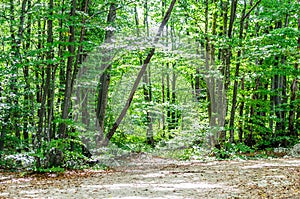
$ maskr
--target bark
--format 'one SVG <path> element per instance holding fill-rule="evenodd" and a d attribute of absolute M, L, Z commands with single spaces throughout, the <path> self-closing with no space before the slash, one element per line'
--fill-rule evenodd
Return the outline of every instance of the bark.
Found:
<path fill-rule="evenodd" d="M 117 119 L 113 126 L 108 133 L 105 140 L 104 145 L 107 145 L 109 141 L 114 134 L 121 122 L 126 114 L 126 113 L 129 108 L 136 90 L 142 77 L 146 70 L 147 66 L 149 63 L 151 59 L 154 54 L 155 50 L 155 48 L 152 48 L 148 54 L 142 66 L 134 83 L 128 98 L 126 104 L 123 109 L 121 113 Z M 172 0 L 172 1 L 167 11 L 161 24 L 154 40 L 154 43 L 157 43 L 159 41 L 159 37 L 161 36 L 163 29 L 167 23 L 170 17 L 172 11 L 176 2 L 176 0 Z"/>
<path fill-rule="evenodd" d="M 34 136 L 33 140 L 32 138 L 34 147 L 38 150 L 40 150 L 42 143 L 42 134 L 44 126 L 44 124 L 45 106 L 41 105 L 44 97 L 43 90 L 45 82 L 45 75 L 44 68 L 43 67 L 39 68 L 35 68 L 35 77 L 37 81 L 40 80 L 42 84 L 37 84 L 36 87 L 36 100 L 39 105 L 40 103 L 40 106 L 37 113 L 38 117 L 37 131 L 36 138 Z M 43 45 L 44 41 L 42 35 L 46 34 L 45 33 L 45 22 L 43 25 L 41 20 L 40 19 L 37 23 L 38 29 L 38 36 L 39 34 L 37 48 L 41 50 L 44 46 Z M 44 60 L 44 54 L 37 55 L 39 60 Z M 40 161 L 39 157 L 37 160 L 37 166 L 40 167 Z"/>
<path fill-rule="evenodd" d="M 170 67 L 170 63 L 166 63 L 166 71 L 167 69 L 166 76 L 166 92 L 165 90 L 167 105 L 167 113 L 166 118 L 168 130 L 170 130 L 171 115 L 170 98 L 171 100 L 170 89 L 171 91 L 170 86 L 170 73 L 169 75 Z"/>
<path fill-rule="evenodd" d="M 76 76 L 77 78 L 79 64 L 82 64 L 84 58 L 83 47 L 82 43 L 84 39 L 85 35 L 85 29 L 86 17 L 87 16 L 83 15 L 81 21 L 81 27 L 79 39 L 79 43 L 76 55 L 76 58 L 72 75 L 71 86 L 72 94 L 73 92 L 74 87 Z M 75 91 L 76 98 L 75 102 L 74 107 L 77 106 L 77 107 L 81 106 L 81 109 L 78 111 L 81 111 L 81 119 L 84 125 L 85 124 L 87 128 L 88 126 L 89 128 L 89 119 L 90 121 L 87 105 L 88 107 L 88 97 L 89 89 L 86 90 L 79 88 Z M 80 11 L 87 14 L 88 12 L 88 4 L 89 0 L 84 0 L 80 6 Z M 79 114 L 78 112 L 72 112 L 74 121 L 78 121 Z M 90 153 L 84 144 L 82 147 L 82 152 L 83 154 L 88 153 Z M 70 142 L 71 148 L 71 150 L 74 150 L 74 146 L 75 146 L 74 142 Z M 72 132 L 76 131 L 75 127 L 72 127 Z M 82 138 L 83 144 L 85 139 L 83 136 Z M 79 98 L 83 100 L 80 102 Z"/>
<path fill-rule="evenodd" d="M 100 69 L 103 74 L 101 75 L 99 83 L 100 87 L 98 92 L 97 107 L 96 111 L 97 119 L 98 124 L 95 124 L 99 127 L 99 131 L 96 142 L 97 142 L 97 146 L 101 146 L 101 145 L 104 140 L 105 122 L 105 118 L 107 106 L 108 98 L 108 92 L 110 83 L 111 63 L 110 63 L 112 58 L 110 57 L 109 52 L 104 52 L 103 54 L 104 58 L 102 58 L 102 64 Z M 115 4 L 112 3 L 110 6 L 110 10 L 107 17 L 107 23 L 112 25 L 115 21 L 116 15 L 116 8 Z M 105 41 L 106 43 L 110 43 L 114 34 L 114 32 L 107 29 L 105 37 Z"/>
<path fill-rule="evenodd" d="M 165 88 L 165 93 L 167 105 L 166 106 L 166 113 L 167 111 L 166 118 L 166 126 L 169 131 L 170 129 L 170 121 L 171 117 L 170 102 L 170 84 L 170 64 L 172 63 L 167 62 L 166 65 L 166 73 L 164 74 L 166 77 L 165 83 L 166 81 Z M 167 49 L 169 46 L 169 27 L 167 24 L 166 29 L 166 35 L 165 35 L 167 39 L 166 43 Z"/>
<path fill-rule="evenodd" d="M 230 83 L 230 64 L 231 62 L 232 50 L 230 46 L 226 49 L 224 49 L 224 55 L 225 65 L 224 74 L 225 80 L 224 84 L 225 88 L 225 91 L 227 91 Z M 233 30 L 234 22 L 236 18 L 236 14 L 237 0 L 231 0 L 231 9 L 230 13 L 228 29 L 226 32 L 229 39 L 230 41 L 232 38 L 232 34 Z M 226 111 L 227 113 L 227 110 Z"/>
<path fill-rule="evenodd" d="M 195 93 L 195 98 L 197 102 L 199 102 L 201 98 L 201 94 L 200 79 L 200 68 L 198 67 L 196 68 L 195 81 L 195 85 L 193 89 L 193 83 L 192 85 L 192 89 L 196 91 L 194 91 Z"/>
<path fill-rule="evenodd" d="M 53 22 L 52 18 L 53 14 L 53 4 L 54 4 L 53 0 L 49 0 L 49 13 L 48 15 L 49 17 L 47 21 L 47 34 L 48 34 L 47 38 L 47 42 L 50 47 L 51 45 L 51 49 L 47 52 L 47 56 L 46 58 L 48 62 L 46 69 L 46 83 L 44 86 L 44 95 L 45 95 L 43 99 L 42 106 L 46 106 L 46 99 L 47 101 L 47 112 L 45 130 L 45 134 L 46 140 L 50 141 L 52 136 L 52 130 L 53 132 L 52 126 L 54 97 L 54 82 L 55 74 L 55 69 L 53 63 L 52 65 L 52 61 L 54 57 L 52 46 L 53 46 Z"/>
<path fill-rule="evenodd" d="M 225 111 L 224 107 L 226 107 L 226 100 L 224 88 L 224 80 L 222 77 L 218 76 L 220 71 L 216 66 L 216 49 L 208 34 L 208 23 L 209 25 L 208 16 L 209 5 L 208 0 L 205 3 L 205 33 L 206 37 L 205 50 L 206 48 L 205 55 L 205 67 L 207 72 L 205 79 L 207 87 L 207 92 L 209 103 L 208 109 L 209 121 L 209 126 L 210 128 L 207 137 L 207 148 L 211 149 L 220 143 L 220 139 L 225 140 L 225 136 L 226 136 L 225 132 L 220 129 L 224 127 L 225 117 Z M 212 29 L 211 31 L 213 36 L 216 36 L 217 30 L 216 23 L 217 25 L 217 20 L 218 14 L 214 11 L 212 20 L 211 25 L 212 23 Z M 216 1 L 213 1 L 213 5 L 217 6 Z M 215 74 L 217 75 L 210 75 Z"/>
<path fill-rule="evenodd" d="M 71 101 L 72 83 L 72 76 L 74 60 L 75 46 L 74 47 L 75 37 L 75 29 L 74 25 L 70 25 L 69 28 L 68 50 L 70 54 L 70 55 L 67 60 L 67 65 L 65 75 L 66 73 L 66 80 L 65 84 L 64 97 L 62 109 L 62 123 L 60 124 L 59 131 L 59 137 L 64 138 L 66 137 L 67 126 L 65 121 L 64 120 L 68 119 L 69 115 L 69 110 Z M 76 0 L 72 0 L 71 7 L 70 16 L 71 18 L 75 16 L 76 6 Z"/>
<path fill-rule="evenodd" d="M 208 16 L 209 4 L 208 0 L 206 0 L 205 3 L 205 41 L 205 67 L 208 72 L 210 69 L 210 41 L 208 35 L 208 27 L 209 21 Z M 212 126 L 215 126 L 215 121 L 213 115 L 214 111 L 213 108 L 214 100 L 214 96 L 212 92 L 210 92 L 214 90 L 214 84 L 212 81 L 214 80 L 211 78 L 206 78 L 206 84 L 208 88 L 207 91 L 208 99 L 209 103 L 208 107 L 209 125 L 212 129 Z M 215 137 L 214 132 L 210 132 L 212 131 L 211 129 L 207 136 L 208 147 L 211 148 L 215 146 L 216 141 Z"/>
<path fill-rule="evenodd" d="M 89 129 L 90 121 L 90 116 L 88 110 L 88 98 L 89 90 L 85 91 L 83 90 L 79 90 L 79 94 L 81 95 L 81 99 L 83 99 L 82 106 L 82 123 L 86 125 Z M 77 54 L 76 59 L 76 65 L 81 64 L 83 61 L 84 60 L 83 49 L 82 45 L 80 45 L 79 45 Z M 79 39 L 80 44 L 83 42 L 86 32 L 85 28 L 86 20 L 86 19 L 83 15 L 82 22 L 83 27 L 82 25 L 80 36 L 80 41 Z M 84 13 L 88 13 L 88 10 L 89 0 L 85 0 L 83 3 L 83 7 L 82 10 Z M 74 85 L 75 75 L 77 75 L 77 70 L 73 75 L 73 83 Z"/>
<path fill-rule="evenodd" d="M 25 92 L 24 97 L 24 106 L 25 110 L 27 110 L 24 114 L 24 124 L 23 131 L 24 141 L 26 145 L 25 151 L 26 150 L 28 150 L 29 140 L 29 129 L 28 129 L 31 122 L 31 126 L 33 126 L 33 119 L 32 115 L 30 111 L 30 107 L 33 107 L 34 99 L 33 101 L 33 96 L 30 91 L 30 85 L 29 78 L 30 80 L 29 71 L 29 65 L 27 64 L 26 63 L 23 69 L 23 73 L 25 82 L 25 86 L 24 91 Z M 28 16 L 28 26 L 27 35 L 31 35 L 31 23 L 32 17 L 30 13 Z M 26 41 L 25 49 L 28 50 L 29 50 L 31 44 L 31 40 L 30 39 Z M 30 9 L 31 5 L 31 0 L 28 0 L 27 7 L 27 9 Z"/>
<path fill-rule="evenodd" d="M 162 131 L 163 129 L 162 135 L 163 139 L 165 136 L 166 124 L 165 119 L 166 121 L 165 116 L 165 72 L 164 63 L 162 63 L 162 67 L 161 80 L 161 86 L 162 102 L 162 114 L 161 112 L 162 118 Z M 163 18 L 165 14 L 165 10 L 166 4 L 165 0 L 162 0 L 161 3 L 161 15 Z M 162 31 L 162 35 L 163 37 L 163 33 Z"/>
<path fill-rule="evenodd" d="M 152 117 L 150 108 L 152 99 L 151 77 L 151 72 L 150 65 L 146 70 L 144 75 L 143 78 L 143 85 L 144 99 L 146 102 L 146 124 L 147 128 L 146 133 L 146 143 L 152 146 L 154 146 L 153 130 L 152 121 Z M 149 32 L 148 13 L 148 4 L 147 0 L 146 0 L 144 6 L 145 13 L 144 18 L 144 24 L 146 28 L 147 37 L 149 37 Z M 142 66 L 142 60 L 140 57 L 140 62 Z M 136 23 L 137 27 L 139 25 L 137 20 L 136 19 L 137 25 Z M 136 13 L 136 17 L 138 17 L 137 15 L 137 11 Z"/>
<path fill-rule="evenodd" d="M 167 92 L 168 90 L 167 96 L 169 104 L 168 113 L 168 129 L 171 130 L 176 129 L 177 125 L 176 116 L 177 118 L 176 103 L 176 76 L 175 69 L 176 63 L 170 63 L 170 64 L 172 67 L 171 79 L 168 71 L 167 76 Z M 175 50 L 174 47 L 174 31 L 173 24 L 172 24 L 170 29 L 170 33 L 171 47 L 172 51 Z"/>
<path fill-rule="evenodd" d="M 172 129 L 176 129 L 178 126 L 178 112 L 176 106 L 176 80 L 177 76 L 176 78 L 175 68 L 176 64 L 173 64 L 172 82 L 172 86 L 171 89 L 172 87 L 171 98 L 172 107 L 171 116 L 171 121 Z"/>
<path fill-rule="evenodd" d="M 0 143 L 0 151 L 3 151 L 4 147 L 4 140 L 6 135 L 7 129 L 7 124 L 9 119 L 7 115 L 5 115 L 3 121 L 3 123 L 1 125 Z M 3 89 L 2 88 L 2 84 L 0 81 L 0 101 L 1 105 L 3 103 L 2 96 Z M 3 153 L 0 153 L 0 157 L 1 159 L 1 154 Z"/>
<path fill-rule="evenodd" d="M 59 88 L 58 92 L 56 109 L 59 110 L 60 108 L 63 109 L 63 105 L 62 103 L 63 101 L 64 87 L 66 83 L 65 74 L 65 59 L 60 59 L 60 60 L 57 64 L 57 66 L 56 66 L 59 71 L 58 80 L 59 78 Z M 57 56 L 61 58 L 62 58 L 64 53 L 66 49 L 65 45 L 64 45 L 61 43 L 59 43 L 58 47 L 58 51 Z M 64 42 L 66 42 L 66 35 L 65 37 L 62 31 L 60 31 L 59 34 L 59 41 Z M 60 11 L 61 12 L 61 16 L 64 16 L 66 10 L 63 5 L 65 4 L 65 1 L 63 0 L 62 1 L 60 5 L 62 7 Z M 63 20 L 62 17 L 61 17 L 58 22 L 60 30 L 64 28 Z M 56 129 L 55 122 L 53 128 Z"/>
<path fill-rule="evenodd" d="M 161 80 L 161 84 L 162 88 L 161 86 L 162 102 L 162 125 L 163 133 L 162 137 L 165 137 L 165 131 L 166 127 L 165 120 L 165 77 L 164 64 L 162 64 L 163 69 L 162 72 Z"/>
<path fill-rule="evenodd" d="M 239 142 L 242 143 L 243 139 L 243 124 L 244 124 L 243 120 L 244 110 L 245 102 L 243 101 L 241 101 L 239 108 L 239 122 L 238 126 L 239 132 Z M 241 90 L 245 91 L 243 90 L 245 90 L 244 79 L 243 77 L 241 80 Z M 242 96 L 243 100 L 245 96 L 244 95 L 243 93 Z"/>
<path fill-rule="evenodd" d="M 242 51 L 239 49 L 237 53 L 237 60 L 238 60 L 236 64 L 235 73 L 234 87 L 233 90 L 232 103 L 230 117 L 229 125 L 230 133 L 230 137 L 229 139 L 231 143 L 234 143 L 234 129 L 235 115 L 237 100 L 238 86 L 238 82 L 241 57 Z M 244 1 L 244 7 L 242 13 L 242 18 L 240 22 L 239 39 L 239 46 L 243 45 L 242 44 L 244 27 L 245 18 L 244 18 L 246 10 L 246 1 Z"/>
<path fill-rule="evenodd" d="M 255 143 L 255 142 L 253 138 L 253 127 L 255 123 L 253 120 L 254 117 L 255 119 L 256 108 L 257 108 L 256 104 L 252 104 L 250 108 L 249 123 L 249 134 L 248 132 L 246 139 L 245 137 L 244 143 L 249 146 L 253 146 Z M 258 95 L 256 91 L 258 91 L 259 87 L 261 83 L 260 77 L 255 80 L 256 83 L 255 84 L 254 93 L 252 97 L 252 101 L 255 102 L 257 101 L 258 97 Z"/>
<path fill-rule="evenodd" d="M 286 85 L 285 86 L 284 76 L 283 76 L 278 72 L 281 70 L 281 66 L 283 60 L 284 62 L 284 57 L 281 57 L 276 55 L 275 58 L 274 68 L 275 72 L 274 79 L 274 88 L 273 92 L 275 92 L 273 97 L 275 109 L 275 114 L 277 118 L 276 123 L 275 130 L 276 136 L 279 136 L 284 135 L 285 127 L 284 121 L 285 119 L 285 111 L 284 111 L 282 106 L 284 102 L 283 96 Z M 278 23 L 277 21 L 275 28 L 282 28 L 282 23 L 280 20 Z"/>

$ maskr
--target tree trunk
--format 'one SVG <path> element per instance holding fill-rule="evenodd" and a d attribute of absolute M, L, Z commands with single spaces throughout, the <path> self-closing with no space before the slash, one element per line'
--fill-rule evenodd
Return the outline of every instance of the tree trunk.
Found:
<path fill-rule="evenodd" d="M 96 143 L 99 148 L 102 144 L 104 138 L 105 124 L 105 118 L 108 99 L 108 92 L 110 83 L 111 63 L 110 63 L 112 58 L 111 58 L 109 54 L 111 52 L 104 52 L 102 56 L 104 56 L 102 59 L 101 71 L 103 74 L 101 75 L 99 83 L 100 87 L 98 92 L 97 107 L 96 112 L 98 125 L 99 129 L 99 134 L 98 132 Z M 107 23 L 112 25 L 115 21 L 116 15 L 116 7 L 114 3 L 110 4 L 110 9 L 107 18 Z M 110 43 L 114 34 L 114 31 L 108 30 L 106 32 L 105 39 L 105 43 Z"/>
<path fill-rule="evenodd" d="M 33 126 L 33 118 L 31 115 L 30 107 L 33 107 L 33 96 L 30 91 L 30 85 L 29 78 L 30 80 L 29 71 L 29 67 L 26 63 L 23 69 L 23 73 L 25 84 L 24 93 L 25 91 L 24 98 L 24 109 L 26 110 L 24 113 L 24 123 L 23 132 L 24 142 L 26 146 L 25 149 L 27 152 L 29 149 L 29 125 Z M 30 13 L 28 16 L 28 26 L 27 35 L 31 35 L 31 25 L 32 17 Z M 31 43 L 30 39 L 26 41 L 26 45 L 25 46 L 26 50 L 29 50 L 30 48 Z M 28 0 L 27 6 L 27 10 L 31 8 L 31 0 Z"/>
<path fill-rule="evenodd" d="M 146 143 L 152 146 L 154 146 L 153 132 L 152 119 L 150 107 L 152 105 L 150 105 L 152 100 L 151 81 L 151 72 L 150 65 L 146 70 L 144 75 L 143 78 L 143 85 L 144 99 L 147 105 L 146 106 L 146 124 L 147 128 L 146 133 Z M 144 6 L 144 25 L 146 28 L 146 32 L 148 38 L 149 36 L 149 32 L 148 13 L 148 4 L 147 0 L 146 0 Z M 140 62 L 142 66 L 142 59 L 140 59 Z M 138 17 L 137 15 L 137 11 L 136 14 L 137 18 Z M 137 26 L 139 25 L 137 22 Z"/>
<path fill-rule="evenodd" d="M 239 133 L 239 142 L 242 143 L 243 141 L 244 122 L 243 123 L 244 108 L 245 104 L 244 100 L 242 101 L 241 102 L 239 108 L 239 121 L 238 125 Z M 241 90 L 245 91 L 244 79 L 243 77 L 241 80 Z M 244 93 L 243 95 L 242 93 L 242 98 L 245 99 Z"/>
<path fill-rule="evenodd" d="M 45 106 L 43 105 L 42 104 L 44 100 L 45 95 L 44 94 L 45 74 L 44 65 L 41 66 L 43 67 L 36 67 L 35 70 L 35 81 L 40 82 L 42 83 L 37 83 L 36 86 L 36 102 L 40 105 L 37 111 L 38 120 L 37 125 L 37 130 L 36 135 L 35 137 L 33 133 L 33 137 L 32 139 L 33 145 L 36 151 L 36 153 L 40 153 L 43 139 L 44 120 L 45 118 Z M 45 25 L 47 24 L 40 19 L 39 19 L 37 23 L 38 31 L 38 40 L 37 49 L 42 50 L 44 47 L 43 43 L 45 43 L 43 35 L 45 35 L 46 30 Z M 42 61 L 44 61 L 45 55 L 44 53 L 40 53 L 37 58 Z M 41 161 L 40 157 L 37 157 L 37 167 L 41 167 Z"/>
<path fill-rule="evenodd" d="M 249 125 L 248 129 L 249 133 L 248 132 L 247 136 L 244 141 L 246 145 L 251 146 L 253 146 L 255 144 L 253 138 L 253 127 L 255 123 L 253 119 L 255 118 L 256 111 L 255 110 L 257 109 L 257 105 L 256 104 L 252 105 L 254 104 L 250 105 Z M 252 97 L 252 101 L 255 102 L 257 101 L 258 97 L 258 95 L 256 91 L 258 91 L 259 87 L 261 83 L 259 82 L 261 82 L 260 78 L 257 78 L 255 82 L 256 82 L 255 84 L 254 93 Z"/>
<path fill-rule="evenodd" d="M 178 112 L 176 106 L 176 80 L 177 76 L 176 78 L 175 68 L 176 64 L 173 64 L 172 82 L 172 85 L 171 100 L 172 107 L 171 112 L 171 121 L 172 129 L 176 129 L 178 125 L 177 112 Z"/>
<path fill-rule="evenodd" d="M 280 66 L 282 63 L 282 58 L 276 55 L 275 58 L 274 68 L 275 72 L 274 79 L 274 88 L 273 92 L 275 92 L 273 97 L 275 109 L 275 114 L 277 118 L 276 122 L 275 131 L 276 136 L 279 136 L 284 135 L 284 131 L 285 127 L 284 122 L 284 111 L 282 110 L 283 98 L 283 89 L 284 91 L 283 79 L 282 75 L 279 74 Z M 276 23 L 275 28 L 277 29 L 282 28 L 282 22 L 280 21 Z"/>
<path fill-rule="evenodd" d="M 163 70 L 162 68 L 161 84 L 162 88 L 161 86 L 162 102 L 162 127 L 163 133 L 162 137 L 165 137 L 166 124 L 165 123 L 165 75 L 164 64 L 162 64 Z"/>
<path fill-rule="evenodd" d="M 54 83 L 55 83 L 53 78 L 55 78 L 55 69 L 53 63 L 52 65 L 52 61 L 54 57 L 52 46 L 53 46 L 53 22 L 52 18 L 53 14 L 53 4 L 54 4 L 53 0 L 49 0 L 49 11 L 47 23 L 47 35 L 48 33 L 47 40 L 47 44 L 52 47 L 51 48 L 47 53 L 47 57 L 46 58 L 48 62 L 46 69 L 46 83 L 44 87 L 44 92 L 45 96 L 43 99 L 42 106 L 46 106 L 45 102 L 47 98 L 47 115 L 45 119 L 47 120 L 46 123 L 45 134 L 46 140 L 50 141 L 52 136 L 52 123 L 53 111 L 54 91 L 54 87 L 55 89 Z"/>
<path fill-rule="evenodd" d="M 229 123 L 230 135 L 230 139 L 229 139 L 231 143 L 234 143 L 234 130 L 235 114 L 237 101 L 238 85 L 239 72 L 240 66 L 240 62 L 242 51 L 239 49 L 237 53 L 237 61 L 235 71 L 235 76 L 233 92 L 231 110 L 230 119 Z M 246 0 L 244 2 L 244 7 L 242 13 L 242 18 L 240 22 L 239 39 L 239 46 L 242 46 L 243 35 L 245 18 L 246 11 L 246 7 L 247 5 Z"/>
<path fill-rule="evenodd" d="M 6 114 L 3 119 L 3 123 L 1 125 L 0 143 L 0 151 L 3 151 L 4 149 L 4 143 L 6 142 L 4 142 L 7 130 L 7 124 L 9 119 L 7 115 L 8 114 Z M 1 105 L 3 103 L 2 96 L 2 90 L 3 92 L 2 86 L 2 82 L 0 82 L 0 101 Z M 1 154 L 3 153 L 0 153 L 0 157 L 1 159 Z"/>
<path fill-rule="evenodd" d="M 225 111 L 226 103 L 226 93 L 224 89 L 224 78 L 219 74 L 220 72 L 216 65 L 216 49 L 214 45 L 210 40 L 210 36 L 208 34 L 208 24 L 209 26 L 208 16 L 209 4 L 207 0 L 205 2 L 205 33 L 206 37 L 205 50 L 206 48 L 205 57 L 205 66 L 207 73 L 205 79 L 207 87 L 207 92 L 209 103 L 208 109 L 209 121 L 209 125 L 210 129 L 207 135 L 207 148 L 211 149 L 220 143 L 220 139 L 225 140 L 225 135 L 226 137 L 225 131 L 221 130 L 224 126 L 225 117 L 226 109 Z M 214 8 L 213 17 L 211 24 L 212 24 L 212 37 L 216 36 L 216 32 L 217 14 Z M 217 5 L 216 1 L 213 1 L 213 6 L 216 7 Z"/>
<path fill-rule="evenodd" d="M 297 76 L 296 75 L 292 82 L 290 89 L 291 90 L 290 103 L 290 109 L 288 119 L 289 124 L 288 125 L 289 132 L 291 136 L 297 137 L 298 135 L 299 125 L 299 120 L 297 120 L 298 122 L 295 122 L 296 112 L 296 110 L 299 110 L 299 103 L 296 102 L 297 98 L 298 84 L 299 80 Z M 294 65 L 295 74 L 299 74 L 299 63 L 296 61 Z M 298 38 L 298 45 L 297 47 L 299 53 L 300 51 L 300 35 Z M 300 17 L 298 17 L 298 31 L 300 31 Z M 298 118 L 299 116 L 299 111 L 298 113 Z M 300 3 L 300 0 L 297 1 Z"/>
<path fill-rule="evenodd" d="M 68 43 L 69 41 L 68 50 L 70 55 L 68 57 L 67 62 L 67 66 L 65 74 L 66 74 L 66 79 L 65 86 L 63 103 L 62 112 L 62 120 L 63 120 L 59 127 L 59 137 L 63 138 L 67 137 L 66 133 L 67 129 L 67 126 L 65 121 L 64 120 L 68 119 L 69 115 L 69 110 L 71 101 L 72 87 L 72 76 L 74 60 L 75 46 L 74 47 L 75 37 L 75 29 L 74 25 L 70 25 L 69 28 L 69 36 Z M 76 8 L 76 0 L 72 0 L 71 7 L 70 15 L 71 21 L 73 16 L 75 16 Z"/>
<path fill-rule="evenodd" d="M 58 111 L 61 107 L 61 111 L 63 108 L 63 103 L 62 105 L 64 92 L 64 87 L 66 83 L 65 68 L 65 59 L 61 59 L 57 64 L 56 68 L 59 70 L 58 75 L 59 83 L 58 95 L 57 97 L 56 108 Z M 59 42 L 57 56 L 59 57 L 63 57 L 63 55 L 66 49 L 66 46 L 60 43 Z M 61 7 L 61 8 L 60 12 L 62 16 L 65 15 L 66 8 L 62 5 L 66 4 L 64 0 L 62 0 L 60 5 Z M 62 31 L 60 31 L 59 34 L 59 41 L 64 42 L 66 42 L 67 37 L 65 36 L 64 35 Z M 61 17 L 58 22 L 59 28 L 62 29 L 64 28 L 63 20 Z M 53 129 L 56 130 L 56 123 L 54 123 Z"/>

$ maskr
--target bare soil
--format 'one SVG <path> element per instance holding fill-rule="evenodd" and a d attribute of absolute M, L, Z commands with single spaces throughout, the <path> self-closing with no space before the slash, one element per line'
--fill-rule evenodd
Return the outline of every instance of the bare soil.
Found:
<path fill-rule="evenodd" d="M 124 199 L 139 198 L 144 199 L 149 198 L 174 199 L 193 198 L 197 199 L 202 198 L 253 198 L 257 199 L 262 198 L 283 198 L 300 199 L 300 159 L 289 158 L 281 159 L 249 160 L 233 160 L 204 162 L 196 161 L 183 162 L 144 155 L 134 155 L 121 160 L 119 166 L 116 166 L 107 171 L 69 171 L 62 174 L 55 174 L 33 175 L 22 177 L 16 173 L 0 173 L 0 198 L 111 198 L 120 198 Z"/>

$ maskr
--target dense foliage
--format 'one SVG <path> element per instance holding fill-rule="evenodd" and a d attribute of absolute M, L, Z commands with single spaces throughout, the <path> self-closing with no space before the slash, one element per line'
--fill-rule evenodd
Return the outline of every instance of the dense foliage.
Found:
<path fill-rule="evenodd" d="M 101 148 L 108 145 L 137 152 L 167 149 L 185 149 L 181 157 L 187 159 L 195 155 L 202 148 L 209 148 L 222 158 L 233 152 L 252 153 L 257 150 L 279 147 L 290 147 L 299 141 L 300 121 L 299 74 L 300 46 L 300 0 L 182 0 L 177 2 L 168 0 L 136 0 L 132 1 L 114 0 L 2 0 L 0 6 L 1 36 L 0 73 L 0 167 L 23 166 L 29 161 L 37 170 L 41 168 L 64 167 L 81 168 L 80 164 L 90 163 L 89 159 L 92 155 L 104 153 Z M 163 28 L 164 22 L 168 22 L 161 33 L 159 29 L 160 23 Z M 137 74 L 143 75 L 139 82 Z"/>

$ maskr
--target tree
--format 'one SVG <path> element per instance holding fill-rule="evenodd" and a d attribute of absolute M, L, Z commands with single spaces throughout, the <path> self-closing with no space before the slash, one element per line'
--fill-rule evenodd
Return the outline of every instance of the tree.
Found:
<path fill-rule="evenodd" d="M 98 137 L 99 135 L 97 142 L 98 142 L 98 146 L 101 146 L 103 141 L 104 141 L 105 123 L 105 117 L 107 107 L 108 95 L 109 86 L 110 82 L 111 64 L 111 59 L 110 52 L 103 52 L 104 56 L 102 60 L 102 64 L 100 69 L 102 74 L 101 73 L 99 84 L 99 90 L 98 95 L 96 112 L 98 124 L 96 125 L 99 125 L 99 132 Z M 116 6 L 113 2 L 110 6 L 109 12 L 107 18 L 107 23 L 110 27 L 111 26 L 113 25 L 116 17 Z M 112 30 L 106 30 L 105 39 L 105 43 L 111 43 L 114 32 L 112 27 Z"/>

